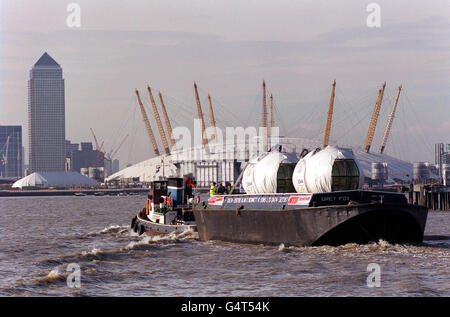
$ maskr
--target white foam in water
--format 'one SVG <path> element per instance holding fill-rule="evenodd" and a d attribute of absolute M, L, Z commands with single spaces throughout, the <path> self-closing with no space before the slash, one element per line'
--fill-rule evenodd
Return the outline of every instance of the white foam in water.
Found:
<path fill-rule="evenodd" d="M 46 282 L 50 282 L 56 280 L 60 278 L 65 275 L 60 272 L 58 267 L 55 267 L 44 277 L 39 278 L 34 280 L 32 280 L 32 282 L 39 283 Z"/>
<path fill-rule="evenodd" d="M 139 241 L 135 242 L 130 242 L 126 247 L 126 249 L 132 249 L 136 246 L 140 246 L 149 244 L 152 240 L 152 237 L 150 236 L 145 236 L 144 238 Z"/>
<path fill-rule="evenodd" d="M 195 236 L 192 231 L 193 230 L 186 230 L 180 233 L 172 232 L 168 234 L 164 234 L 151 236 L 144 236 L 144 238 L 139 241 L 135 242 L 130 242 L 126 247 L 126 249 L 132 249 L 137 246 L 140 246 L 147 245 L 153 242 L 166 241 L 172 241 L 180 239 L 190 239 L 194 238 L 195 240 Z"/>
<path fill-rule="evenodd" d="M 80 253 L 84 256 L 89 255 L 96 255 L 101 252 L 103 251 L 99 248 L 95 248 L 95 247 L 90 251 L 82 251 L 82 253 Z"/>
<path fill-rule="evenodd" d="M 128 229 L 128 226 L 110 225 L 99 231 L 91 232 L 87 234 L 89 235 L 102 234 L 109 233 L 109 232 L 121 229 L 123 229 L 119 232 L 123 232 L 123 231 Z"/>
<path fill-rule="evenodd" d="M 58 269 L 58 267 L 57 267 L 53 269 L 47 274 L 47 276 L 45 277 L 52 278 L 56 278 L 60 276 L 61 275 Z"/>
<path fill-rule="evenodd" d="M 116 225 L 109 225 L 111 226 L 107 227 L 100 231 L 100 233 L 106 233 L 113 230 L 122 228 L 122 226 Z"/>

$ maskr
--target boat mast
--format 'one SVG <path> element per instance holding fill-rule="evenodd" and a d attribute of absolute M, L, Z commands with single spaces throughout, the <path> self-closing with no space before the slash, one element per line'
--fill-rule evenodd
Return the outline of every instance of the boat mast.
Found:
<path fill-rule="evenodd" d="M 212 138 L 213 140 L 217 140 L 216 128 L 216 124 L 213 110 L 211 98 L 210 94 L 208 94 L 209 107 L 210 121 L 212 129 Z"/>
<path fill-rule="evenodd" d="M 398 101 L 402 87 L 402 85 L 398 86 L 398 91 L 395 98 L 390 115 L 389 115 L 387 124 L 384 133 L 381 145 L 380 146 L 379 152 L 381 155 L 384 151 L 387 141 L 392 125 L 396 110 Z"/>
<path fill-rule="evenodd" d="M 200 100 L 199 98 L 197 86 L 195 82 L 194 83 L 195 95 L 196 99 L 198 115 L 199 120 L 201 121 L 202 137 L 202 142 L 204 147 L 206 147 L 208 143 L 208 141 L 206 137 L 205 124 L 202 111 Z"/>
<path fill-rule="evenodd" d="M 166 155 L 170 155 L 170 152 L 168 143 L 166 138 L 164 129 L 160 118 L 156 104 L 152 94 L 151 89 L 149 85 L 147 85 L 147 88 L 152 106 L 153 111 L 155 119 L 161 139 L 164 149 Z"/>
<path fill-rule="evenodd" d="M 172 131 L 171 123 L 170 122 L 166 109 L 161 92 L 159 92 L 159 97 L 161 104 L 162 111 L 163 115 L 166 125 L 169 138 L 172 148 L 176 147 L 175 146 L 175 142 L 173 138 Z"/>
<path fill-rule="evenodd" d="M 373 139 L 379 115 L 380 110 L 386 82 L 384 82 L 381 89 L 379 90 L 379 94 L 375 105 L 370 124 L 368 130 L 365 143 L 364 146 L 364 152 L 368 153 L 370 149 Z"/>
<path fill-rule="evenodd" d="M 146 113 L 139 94 L 138 90 L 136 89 L 135 91 L 143 118 L 146 128 L 147 132 L 151 142 L 154 152 L 156 156 L 160 156 L 160 153 L 157 145 L 156 140 L 152 131 L 151 126 Z"/>
<path fill-rule="evenodd" d="M 332 121 L 333 110 L 334 104 L 335 92 L 336 80 L 333 81 L 329 104 L 329 108 L 328 110 L 326 124 L 325 128 L 323 144 L 323 148 L 325 148 L 329 143 L 330 134 Z"/>

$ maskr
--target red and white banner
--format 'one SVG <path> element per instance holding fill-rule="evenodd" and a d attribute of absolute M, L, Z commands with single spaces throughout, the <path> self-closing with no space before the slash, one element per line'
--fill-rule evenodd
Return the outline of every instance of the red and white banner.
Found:
<path fill-rule="evenodd" d="M 293 195 L 289 197 L 288 201 L 288 205 L 309 205 L 312 195 Z"/>
<path fill-rule="evenodd" d="M 222 197 L 210 197 L 208 201 L 208 205 L 222 206 L 224 201 L 224 198 Z"/>

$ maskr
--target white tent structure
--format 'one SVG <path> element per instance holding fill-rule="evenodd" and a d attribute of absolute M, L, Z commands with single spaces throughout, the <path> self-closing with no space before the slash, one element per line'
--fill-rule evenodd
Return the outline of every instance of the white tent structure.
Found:
<path fill-rule="evenodd" d="M 35 172 L 15 182 L 12 187 L 14 188 L 33 187 L 53 187 L 57 186 L 66 187 L 84 187 L 97 186 L 98 182 L 88 177 L 84 176 L 77 172 Z"/>

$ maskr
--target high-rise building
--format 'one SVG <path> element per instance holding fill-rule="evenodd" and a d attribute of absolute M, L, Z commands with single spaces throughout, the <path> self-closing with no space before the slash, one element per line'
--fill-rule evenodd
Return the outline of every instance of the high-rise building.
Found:
<path fill-rule="evenodd" d="M 435 165 L 440 165 L 441 163 L 442 156 L 444 152 L 444 143 L 436 143 L 435 146 L 435 155 L 434 160 Z"/>
<path fill-rule="evenodd" d="M 52 171 L 64 171 L 66 154 L 65 149 L 65 99 L 64 82 L 61 66 L 45 52 L 34 65 L 30 72 L 30 79 L 28 82 L 28 113 L 29 135 L 29 164 L 31 172 Z"/>
<path fill-rule="evenodd" d="M 21 178 L 23 175 L 22 171 L 23 169 L 23 158 L 22 135 L 22 126 L 0 126 L 0 177 L 10 177 Z"/>
<path fill-rule="evenodd" d="M 103 152 L 93 149 L 93 146 L 91 142 L 72 143 L 69 139 L 65 141 L 66 155 L 66 170 L 80 172 L 82 168 L 97 167 L 103 167 L 105 163 L 104 154 Z"/>
<path fill-rule="evenodd" d="M 112 173 L 115 173 L 119 171 L 119 161 L 118 159 L 114 159 L 112 163 Z"/>

